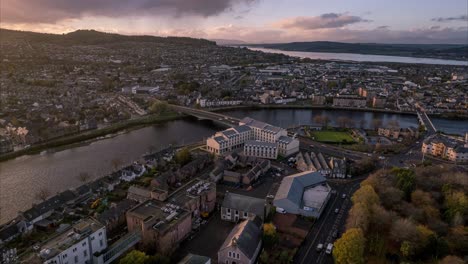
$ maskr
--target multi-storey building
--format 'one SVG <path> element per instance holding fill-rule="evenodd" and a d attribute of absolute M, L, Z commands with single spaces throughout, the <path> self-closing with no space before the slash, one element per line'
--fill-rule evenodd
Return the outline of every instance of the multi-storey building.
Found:
<path fill-rule="evenodd" d="M 42 248 L 39 254 L 45 264 L 63 264 L 67 263 L 72 264 L 78 263 L 82 264 L 87 263 L 92 263 L 93 254 L 101 251 L 107 248 L 107 241 L 106 230 L 104 226 L 96 220 L 88 218 L 77 223 L 70 229 L 45 243 Z"/>
<path fill-rule="evenodd" d="M 172 252 L 178 247 L 179 243 L 187 237 L 192 228 L 192 220 L 190 212 L 180 206 L 170 203 L 166 203 L 155 200 L 147 200 L 128 211 L 126 215 L 128 231 L 131 232 L 140 232 L 142 240 L 141 240 L 143 247 L 155 250 L 160 253 L 165 254 Z"/>
<path fill-rule="evenodd" d="M 366 102 L 367 102 L 365 98 L 354 96 L 339 96 L 333 98 L 333 106 L 340 107 L 360 107 L 358 108 L 364 107 L 366 106 Z"/>
<path fill-rule="evenodd" d="M 468 147 L 464 146 L 462 142 L 457 141 L 441 135 L 436 134 L 428 138 L 423 142 L 421 151 L 425 154 L 430 154 L 430 155 L 447 159 L 451 161 L 464 163 L 468 162 Z"/>
<path fill-rule="evenodd" d="M 299 140 L 289 137 L 286 130 L 282 128 L 270 125 L 269 124 L 246 117 L 239 122 L 239 126 L 218 132 L 207 140 L 207 145 L 206 147 L 209 152 L 219 155 L 229 153 L 235 150 L 243 149 L 247 156 L 252 156 L 271 159 L 276 159 L 278 155 L 287 156 L 291 155 L 299 151 Z"/>

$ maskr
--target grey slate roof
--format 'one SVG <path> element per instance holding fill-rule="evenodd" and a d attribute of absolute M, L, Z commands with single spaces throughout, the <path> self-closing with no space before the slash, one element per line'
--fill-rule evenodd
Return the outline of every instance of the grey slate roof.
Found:
<path fill-rule="evenodd" d="M 209 257 L 197 255 L 191 254 L 189 254 L 183 258 L 178 264 L 205 264 L 211 260 Z"/>
<path fill-rule="evenodd" d="M 229 192 L 226 192 L 222 205 L 222 207 L 227 208 L 243 211 L 249 212 L 254 214 L 262 218 L 263 218 L 264 212 L 265 200 L 263 199 L 242 195 Z"/>
<path fill-rule="evenodd" d="M 258 246 L 261 241 L 262 231 L 262 222 L 260 218 L 256 217 L 252 220 L 247 220 L 237 225 L 231 232 L 226 239 L 221 248 L 222 249 L 231 246 L 233 238 L 238 234 L 238 237 L 236 237 L 236 247 L 242 251 L 249 259 L 255 258 L 254 254 Z"/>
<path fill-rule="evenodd" d="M 299 207 L 301 206 L 304 189 L 324 182 L 327 180 L 318 172 L 312 172 L 308 171 L 304 172 L 288 176 L 283 179 L 279 188 L 276 194 L 274 201 L 287 200 L 291 203 Z"/>
<path fill-rule="evenodd" d="M 286 136 L 280 136 L 278 140 L 279 141 L 284 143 L 287 144 L 291 143 L 293 140 L 293 138 Z"/>
<path fill-rule="evenodd" d="M 245 142 L 245 145 L 260 146 L 275 148 L 276 147 L 276 143 L 267 142 L 263 141 L 255 140 L 249 140 Z"/>
<path fill-rule="evenodd" d="M 235 130 L 239 133 L 246 132 L 251 130 L 251 128 L 245 125 L 241 125 L 241 126 L 234 127 Z"/>

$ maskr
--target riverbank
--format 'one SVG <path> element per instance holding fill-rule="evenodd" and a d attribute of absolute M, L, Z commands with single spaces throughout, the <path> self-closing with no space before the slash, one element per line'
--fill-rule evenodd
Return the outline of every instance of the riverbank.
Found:
<path fill-rule="evenodd" d="M 34 145 L 28 148 L 17 151 L 4 154 L 0 156 L 0 162 L 18 157 L 24 155 L 36 154 L 48 149 L 78 144 L 82 144 L 86 141 L 99 139 L 97 138 L 107 136 L 126 130 L 137 129 L 149 125 L 171 121 L 179 119 L 183 117 L 183 115 L 175 112 L 169 112 L 162 115 L 150 115 L 135 119 L 127 120 L 104 128 L 88 131 L 81 133 L 52 140 L 51 141 Z"/>
<path fill-rule="evenodd" d="M 220 112 L 236 110 L 251 110 L 274 109 L 306 109 L 329 110 L 342 110 L 351 111 L 370 112 L 385 113 L 392 114 L 413 115 L 417 115 L 415 112 L 401 111 L 387 109 L 369 108 L 359 108 L 343 107 L 325 106 L 321 105 L 301 104 L 285 104 L 287 105 L 279 104 L 261 104 L 257 105 L 245 105 L 231 106 L 219 108 L 214 108 L 206 109 L 207 111 Z"/>

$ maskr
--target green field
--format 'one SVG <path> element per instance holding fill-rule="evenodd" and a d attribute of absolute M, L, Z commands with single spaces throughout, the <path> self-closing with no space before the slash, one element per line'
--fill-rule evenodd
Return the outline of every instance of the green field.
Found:
<path fill-rule="evenodd" d="M 321 142 L 330 143 L 352 143 L 355 141 L 354 140 L 348 132 L 330 131 L 315 131 L 311 133 L 314 140 Z"/>

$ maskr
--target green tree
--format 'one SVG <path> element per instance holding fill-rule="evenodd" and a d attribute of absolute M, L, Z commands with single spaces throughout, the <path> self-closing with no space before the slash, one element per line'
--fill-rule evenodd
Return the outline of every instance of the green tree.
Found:
<path fill-rule="evenodd" d="M 351 228 L 346 231 L 341 238 L 336 241 L 334 245 L 333 255 L 335 260 L 335 263 L 340 264 L 346 263 L 353 264 L 365 263 L 364 257 L 365 241 L 363 231 L 359 228 Z"/>
<path fill-rule="evenodd" d="M 188 148 L 184 148 L 182 149 L 176 153 L 175 158 L 176 162 L 180 164 L 180 165 L 184 165 L 186 164 L 191 160 L 191 156 L 190 152 Z"/>
<path fill-rule="evenodd" d="M 264 250 L 260 255 L 260 263 L 265 264 L 271 263 L 270 262 L 269 260 L 269 256 L 268 252 Z"/>
<path fill-rule="evenodd" d="M 445 214 L 446 216 L 449 220 L 454 222 L 454 224 L 462 224 L 463 220 L 462 221 L 458 220 L 464 218 L 461 216 L 466 216 L 468 213 L 468 201 L 466 196 L 464 192 L 458 191 L 453 192 L 449 191 L 451 192 L 446 192 L 445 197 L 445 205 L 446 209 Z M 453 221 L 456 220 L 458 221 Z"/>
<path fill-rule="evenodd" d="M 148 256 L 143 252 L 137 250 L 133 250 L 130 252 L 124 257 L 119 261 L 119 264 L 144 264 L 151 258 Z"/>
<path fill-rule="evenodd" d="M 403 241 L 402 245 L 401 243 L 400 251 L 405 258 L 409 258 L 413 253 L 413 246 L 411 242 L 407 241 Z"/>
<path fill-rule="evenodd" d="M 415 172 L 409 169 L 403 169 L 399 168 L 392 170 L 396 172 L 397 183 L 397 187 L 401 190 L 403 191 L 405 199 L 410 201 L 411 195 L 411 194 L 415 188 Z"/>
<path fill-rule="evenodd" d="M 159 115 L 164 113 L 167 111 L 168 107 L 168 106 L 167 102 L 158 100 L 152 103 L 152 104 L 149 108 L 150 113 L 157 114 Z"/>

